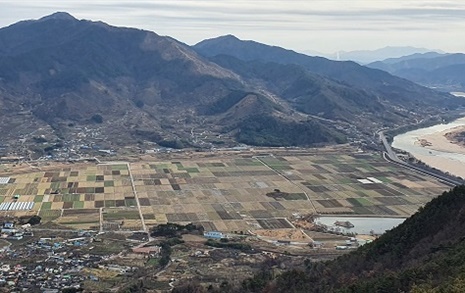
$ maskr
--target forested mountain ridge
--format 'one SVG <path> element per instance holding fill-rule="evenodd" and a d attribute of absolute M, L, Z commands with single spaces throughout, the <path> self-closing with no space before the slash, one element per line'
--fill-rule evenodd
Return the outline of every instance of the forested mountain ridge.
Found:
<path fill-rule="evenodd" d="M 207 57 L 213 57 L 221 55 L 228 55 L 244 61 L 253 61 L 270 62 L 282 64 L 292 64 L 297 65 L 312 73 L 332 79 L 357 89 L 364 90 L 378 97 L 378 99 L 387 103 L 397 103 L 401 101 L 406 108 L 429 104 L 434 104 L 441 107 L 448 106 L 454 99 L 450 96 L 447 97 L 443 94 L 420 86 L 410 81 L 394 76 L 381 70 L 377 70 L 363 66 L 351 61 L 334 61 L 319 57 L 308 56 L 294 51 L 275 46 L 271 46 L 250 40 L 241 40 L 234 36 L 228 35 L 202 41 L 192 47 L 200 54 Z"/>
<path fill-rule="evenodd" d="M 33 136 L 40 136 L 49 144 L 70 149 L 91 145 L 106 149 L 128 147 L 152 148 L 157 146 L 176 147 L 212 148 L 218 146 L 234 146 L 238 143 L 266 146 L 317 146 L 372 138 L 373 130 L 412 123 L 428 116 L 439 115 L 465 105 L 465 100 L 430 90 L 380 71 L 361 66 L 352 62 L 340 62 L 306 56 L 281 48 L 245 43 L 232 38 L 234 45 L 245 47 L 235 53 L 247 52 L 251 54 L 249 59 L 231 56 L 229 43 L 220 38 L 218 43 L 228 45 L 225 49 L 230 55 L 205 56 L 198 53 L 200 45 L 191 47 L 175 39 L 144 30 L 115 27 L 104 23 L 77 19 L 66 13 L 56 13 L 37 20 L 23 21 L 0 29 L 0 133 L 11 153 L 28 145 L 43 156 L 43 149 L 38 148 Z M 267 58 L 253 61 L 257 54 Z M 202 43 L 208 47 L 212 40 Z"/>
<path fill-rule="evenodd" d="M 86 137 L 100 135 L 97 141 L 107 147 L 149 142 L 172 147 L 211 147 L 212 143 L 193 137 L 192 129 L 207 130 L 212 142 L 217 141 L 216 135 L 221 134 L 230 143 L 236 141 L 265 145 L 310 145 L 324 143 L 334 143 L 345 136 L 328 125 L 322 125 L 320 121 L 306 122 L 312 118 L 289 116 L 291 109 L 286 103 L 276 104 L 277 99 L 270 99 L 268 89 L 256 89 L 247 79 L 202 57 L 188 46 L 172 38 L 160 36 L 153 32 L 129 28 L 114 27 L 101 22 L 78 20 L 66 13 L 57 13 L 37 20 L 25 21 L 0 29 L 0 93 L 0 103 L 4 112 L 0 129 L 6 141 L 10 137 L 16 141 L 31 133 L 34 124 L 49 141 L 71 140 L 82 135 L 83 130 L 89 132 Z M 283 139 L 281 129 L 289 130 L 287 125 L 295 124 L 309 134 L 303 139 Z M 236 92 L 244 93 L 245 99 L 233 100 Z M 22 123 L 24 118 L 17 113 L 28 116 L 29 123 Z M 241 109 L 240 115 L 234 115 L 236 107 Z M 261 135 L 264 139 L 255 139 L 255 132 Z M 272 124 L 261 124 L 265 120 Z"/>

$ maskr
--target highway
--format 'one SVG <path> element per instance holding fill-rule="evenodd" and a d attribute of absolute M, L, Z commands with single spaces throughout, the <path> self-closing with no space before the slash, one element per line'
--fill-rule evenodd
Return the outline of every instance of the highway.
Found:
<path fill-rule="evenodd" d="M 452 187 L 464 184 L 464 182 L 459 180 L 455 180 L 451 178 L 435 173 L 423 168 L 409 164 L 406 162 L 399 159 L 389 143 L 386 138 L 383 131 L 379 131 L 378 135 L 384 146 L 385 150 L 383 156 L 386 160 L 390 162 L 410 169 L 433 177 L 439 180 Z"/>
<path fill-rule="evenodd" d="M 386 154 L 390 160 L 397 163 L 406 164 L 406 163 L 398 158 L 396 153 L 394 152 L 386 138 L 383 131 L 379 131 L 379 136 L 385 148 L 386 152 Z"/>

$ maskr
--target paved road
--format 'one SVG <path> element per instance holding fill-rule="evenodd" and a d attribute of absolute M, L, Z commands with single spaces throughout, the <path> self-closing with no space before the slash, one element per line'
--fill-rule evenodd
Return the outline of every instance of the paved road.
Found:
<path fill-rule="evenodd" d="M 389 157 L 389 159 L 397 163 L 405 164 L 406 163 L 398 158 L 396 153 L 394 152 L 386 138 L 383 131 L 379 131 L 379 136 L 385 148 L 387 156 Z"/>
<path fill-rule="evenodd" d="M 130 164 L 128 163 L 126 163 L 128 170 L 128 174 L 129 174 L 132 187 L 135 198 L 137 205 L 141 221 L 143 230 L 144 231 L 148 233 L 149 233 L 148 229 L 147 229 L 143 215 L 140 204 L 134 180 L 131 170 Z"/>
<path fill-rule="evenodd" d="M 409 164 L 399 159 L 384 135 L 383 131 L 379 131 L 379 136 L 384 146 L 386 151 L 384 154 L 384 158 L 388 161 L 415 171 L 432 176 L 433 177 L 440 180 L 446 184 L 453 187 L 457 185 L 465 184 L 463 182 L 435 173 L 423 168 Z"/>
<path fill-rule="evenodd" d="M 104 220 L 103 219 L 103 208 L 99 208 L 99 217 L 100 227 L 99 231 L 102 232 L 103 232 L 103 224 Z"/>
<path fill-rule="evenodd" d="M 44 228 L 37 228 L 42 226 L 33 226 L 32 228 L 31 226 L 31 231 L 39 231 L 58 232 L 79 232 L 79 230 L 77 229 L 62 229 Z M 119 234 L 132 234 L 136 232 L 140 232 L 139 230 L 135 231 L 125 230 L 117 230 L 113 231 L 105 231 L 108 232 Z M 95 232 L 97 232 L 98 231 L 92 230 Z"/>

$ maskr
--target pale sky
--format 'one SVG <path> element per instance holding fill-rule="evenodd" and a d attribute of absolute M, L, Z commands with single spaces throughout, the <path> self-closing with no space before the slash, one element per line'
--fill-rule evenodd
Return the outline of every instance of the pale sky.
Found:
<path fill-rule="evenodd" d="M 20 0 L 0 0 L 0 28 L 21 20 L 36 19 L 57 11 L 65 11 L 80 19 L 99 20 L 112 25 L 132 27 L 153 31 L 161 35 L 168 35 L 188 44 L 194 44 L 204 39 L 232 33 L 242 39 L 250 39 L 299 51 L 313 50 L 328 53 L 344 50 L 376 49 L 387 46 L 412 46 L 433 49 L 441 49 L 448 52 L 465 52 L 465 0 L 438 0 L 434 1 L 422 0 L 309 0 L 305 1 L 295 0 L 272 1 L 266 0 L 169 0 L 165 1 L 153 0 L 117 0 L 111 1 L 95 0 L 91 1 L 59 0 L 24 1 Z"/>

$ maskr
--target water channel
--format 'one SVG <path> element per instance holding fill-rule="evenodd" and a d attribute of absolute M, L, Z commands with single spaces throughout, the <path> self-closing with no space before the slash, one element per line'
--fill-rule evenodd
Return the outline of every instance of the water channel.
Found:
<path fill-rule="evenodd" d="M 448 141 L 444 136 L 445 133 L 462 128 L 461 131 L 465 130 L 465 116 L 452 122 L 445 124 L 438 124 L 433 126 L 411 131 L 395 136 L 392 143 L 392 147 L 398 149 L 405 151 L 432 167 L 436 168 L 444 172 L 448 172 L 454 175 L 465 178 L 465 148 Z M 422 146 L 419 140 L 424 138 L 433 145 L 428 147 Z M 451 92 L 451 94 L 465 99 L 465 92 Z"/>
<path fill-rule="evenodd" d="M 395 136 L 392 145 L 393 148 L 403 150 L 432 167 L 436 168 L 445 172 L 448 172 L 457 176 L 465 177 L 465 149 L 448 141 L 444 136 L 445 132 L 451 131 L 460 127 L 465 127 L 465 117 L 446 124 L 439 124 L 429 127 L 411 131 Z M 428 147 L 423 146 L 419 143 L 419 139 L 425 139 L 433 145 Z"/>

